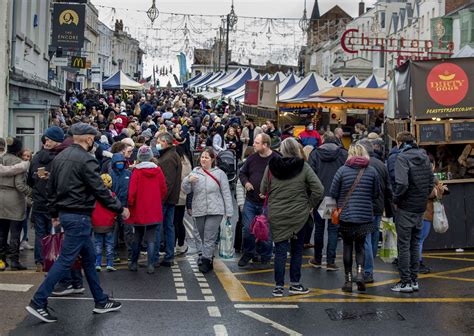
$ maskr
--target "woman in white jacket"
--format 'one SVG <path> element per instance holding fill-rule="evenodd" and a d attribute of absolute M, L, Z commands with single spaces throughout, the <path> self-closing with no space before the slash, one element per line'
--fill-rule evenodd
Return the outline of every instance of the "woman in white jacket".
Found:
<path fill-rule="evenodd" d="M 208 272 L 213 269 L 212 261 L 220 224 L 225 216 L 228 218 L 232 217 L 233 211 L 233 206 L 229 184 L 226 174 L 214 165 L 216 157 L 214 150 L 210 147 L 205 148 L 200 157 L 200 167 L 195 168 L 189 175 L 185 177 L 182 183 L 182 189 L 186 194 L 193 193 L 192 208 L 192 215 L 195 219 L 200 236 L 202 251 L 201 265 L 199 267 L 200 271 L 204 273 Z"/>

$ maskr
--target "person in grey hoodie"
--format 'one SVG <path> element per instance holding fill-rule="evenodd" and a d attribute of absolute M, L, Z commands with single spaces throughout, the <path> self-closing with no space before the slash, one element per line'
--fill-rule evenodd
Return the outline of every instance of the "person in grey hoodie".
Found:
<path fill-rule="evenodd" d="M 200 167 L 196 167 L 189 175 L 185 177 L 182 183 L 182 189 L 186 194 L 193 193 L 192 208 L 192 215 L 195 219 L 198 231 L 199 231 L 202 249 L 202 258 L 199 266 L 199 270 L 204 273 L 209 272 L 213 267 L 212 263 L 214 251 L 220 225 L 224 216 L 229 219 L 233 214 L 233 206 L 229 184 L 227 176 L 223 171 L 215 166 L 216 155 L 214 151 L 211 147 L 206 147 L 200 157 Z"/>

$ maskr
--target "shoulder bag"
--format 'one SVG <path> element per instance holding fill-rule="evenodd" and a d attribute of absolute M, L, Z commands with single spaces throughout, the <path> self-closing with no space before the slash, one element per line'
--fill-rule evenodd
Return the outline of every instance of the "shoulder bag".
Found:
<path fill-rule="evenodd" d="M 340 220 L 340 216 L 343 210 L 347 204 L 351 196 L 351 195 L 359 183 L 362 176 L 366 168 L 362 168 L 359 172 L 349 191 L 346 195 L 346 196 L 342 205 L 342 207 L 334 209 L 331 216 L 331 220 L 334 225 L 339 225 Z"/>

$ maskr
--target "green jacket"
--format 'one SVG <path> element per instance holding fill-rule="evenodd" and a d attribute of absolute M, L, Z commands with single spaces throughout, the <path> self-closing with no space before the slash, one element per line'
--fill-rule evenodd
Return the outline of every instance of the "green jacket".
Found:
<path fill-rule="evenodd" d="M 284 241 L 292 238 L 302 229 L 308 220 L 312 220 L 310 211 L 318 206 L 324 194 L 324 188 L 319 179 L 311 168 L 303 159 L 295 158 L 285 158 L 277 157 L 271 159 L 267 168 L 261 184 L 261 192 L 264 196 L 269 188 L 268 211 L 268 216 L 273 242 L 279 242 Z"/>

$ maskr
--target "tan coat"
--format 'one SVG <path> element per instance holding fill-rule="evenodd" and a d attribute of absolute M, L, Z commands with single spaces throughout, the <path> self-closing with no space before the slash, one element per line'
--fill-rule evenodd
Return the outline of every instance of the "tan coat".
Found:
<path fill-rule="evenodd" d="M 26 213 L 26 196 L 31 196 L 31 188 L 26 183 L 26 174 L 22 173 L 14 176 L 0 176 L 0 219 L 5 219 L 17 221 L 21 221 L 24 220 Z M 6 166 L 12 166 L 22 162 L 21 159 L 11 154 L 6 154 L 0 158 L 0 163 Z"/>

